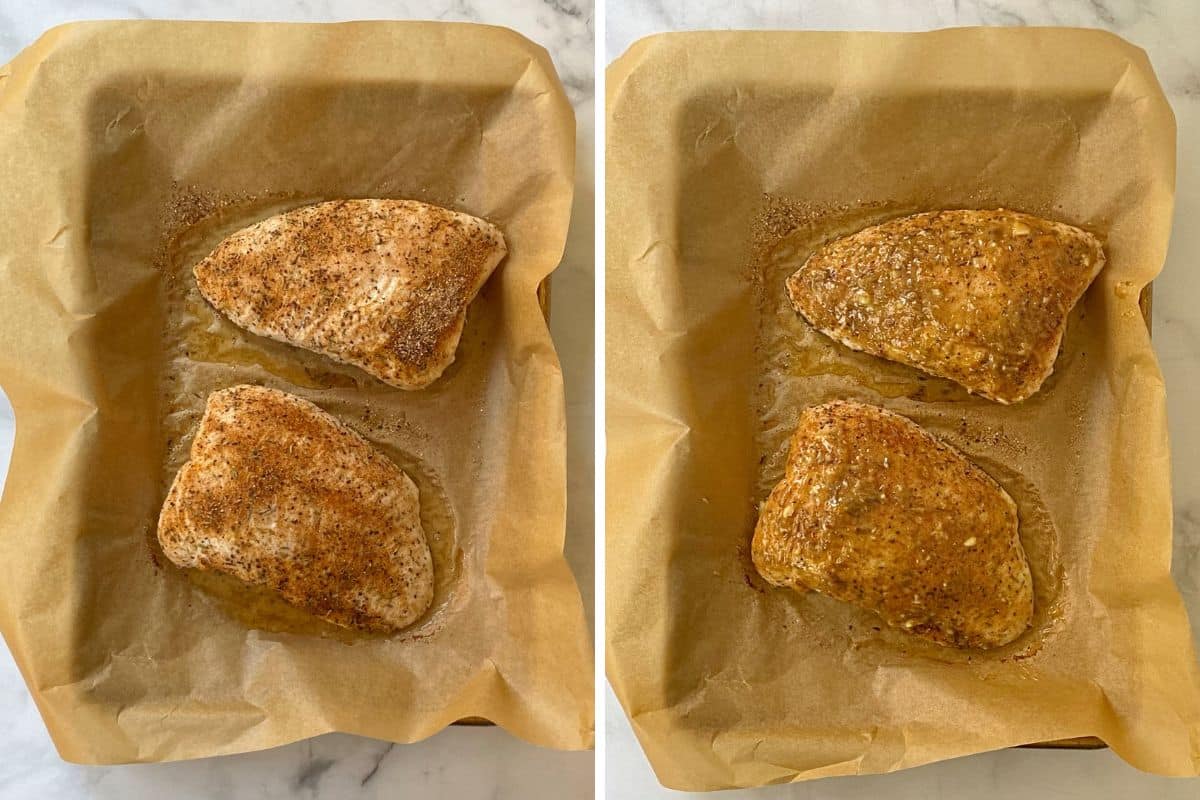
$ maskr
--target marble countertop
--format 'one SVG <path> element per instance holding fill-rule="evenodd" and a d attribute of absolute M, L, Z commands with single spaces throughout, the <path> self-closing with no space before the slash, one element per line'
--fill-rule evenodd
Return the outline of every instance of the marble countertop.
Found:
<path fill-rule="evenodd" d="M 1153 338 L 1168 388 L 1168 410 L 1173 457 L 1175 546 L 1173 571 L 1189 609 L 1194 638 L 1200 637 L 1200 480 L 1200 416 L 1195 413 L 1195 398 L 1200 395 L 1200 272 L 1200 230 L 1193 221 L 1200 217 L 1200 116 L 1200 4 L 1190 0 L 930 0 L 921 3 L 890 0 L 856 0 L 852 3 L 790 0 L 608 0 L 604 49 L 610 61 L 639 38 L 663 31 L 697 29 L 917 30 L 970 25 L 1056 25 L 1106 28 L 1147 50 L 1176 114 L 1178 129 L 1178 165 L 1175 222 L 1167 263 L 1155 289 Z M 1146 775 L 1129 767 L 1109 751 L 1086 752 L 1007 750 L 927 766 L 891 775 L 833 779 L 765 789 L 721 793 L 722 800 L 817 799 L 887 797 L 896 800 L 1068 798 L 1200 798 L 1200 779 L 1179 780 Z M 659 787 L 611 690 L 606 699 L 607 795 L 613 800 L 684 796 Z"/>
<path fill-rule="evenodd" d="M 0 800 L 75 799 L 273 800 L 279 798 L 350 800 L 377 798 L 519 798 L 529 800 L 591 797 L 594 775 L 592 752 L 559 753 L 529 745 L 496 728 L 451 728 L 423 742 L 404 746 L 349 735 L 330 735 L 258 753 L 177 763 L 115 767 L 84 767 L 61 762 L 6 647 L 0 648 Z M 52 25 L 79 19 L 156 18 L 303 21 L 333 21 L 359 19 L 435 19 L 486 22 L 513 28 L 550 50 L 577 114 L 579 140 L 575 211 L 564 260 L 554 278 L 554 308 L 573 312 L 552 314 L 551 328 L 563 365 L 567 394 L 570 473 L 567 552 L 589 610 L 593 607 L 592 443 L 593 315 L 593 23 L 590 3 L 567 0 L 506 0 L 502 3 L 465 0 L 260 0 L 251 3 L 213 0 L 200 4 L 179 0 L 41 0 L 0 0 L 0 63 L 5 63 Z M 0 476 L 6 472 L 11 445 L 11 410 L 0 396 Z"/>

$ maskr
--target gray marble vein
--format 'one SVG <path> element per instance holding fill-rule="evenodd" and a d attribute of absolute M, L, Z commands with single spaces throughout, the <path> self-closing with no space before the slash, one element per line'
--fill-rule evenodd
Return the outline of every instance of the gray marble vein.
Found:
<path fill-rule="evenodd" d="M 1172 457 L 1175 537 L 1173 573 L 1189 610 L 1194 637 L 1200 639 L 1200 478 L 1200 417 L 1195 408 L 1200 393 L 1200 228 L 1194 223 L 1200 216 L 1200 4 L 1191 0 L 932 0 L 923 3 L 876 0 L 845 2 L 766 0 L 732 3 L 721 0 L 610 0 L 607 6 L 605 48 L 608 59 L 615 58 L 637 39 L 666 30 L 708 29 L 915 30 L 968 25 L 1047 25 L 1097 27 L 1111 30 L 1147 50 L 1174 109 L 1178 127 L 1178 163 L 1175 222 L 1168 260 L 1155 291 L 1154 341 L 1167 384 Z M 795 786 L 722 794 L 721 798 L 890 798 L 900 800 L 911 798 L 1014 798 L 1200 798 L 1200 780 L 1175 780 L 1139 774 L 1111 753 L 1010 750 L 947 762 L 887 776 L 828 780 Z M 621 709 L 610 690 L 606 704 L 608 757 L 605 767 L 610 797 L 619 800 L 681 796 L 658 787 Z"/>
<path fill-rule="evenodd" d="M 282 800 L 287 797 L 329 800 L 488 798 L 532 800 L 591 797 L 594 771 L 592 753 L 560 753 L 531 746 L 494 728 L 453 728 L 415 745 L 399 745 L 346 735 L 331 735 L 262 752 L 179 763 L 112 767 L 82 767 L 61 762 L 6 647 L 0 648 L 0 800 L 159 800 Z M 555 308 L 581 307 L 580 315 L 553 315 L 551 327 L 564 368 L 567 394 L 570 472 L 567 553 L 590 607 L 592 578 L 591 399 L 592 393 L 592 225 L 593 15 L 587 0 L 261 0 L 251 3 L 229 0 L 136 0 L 127 3 L 108 0 L 0 0 L 0 64 L 7 61 L 51 26 L 76 19 L 153 18 L 306 21 L 366 19 L 434 19 L 481 22 L 514 28 L 549 50 L 577 113 L 581 167 L 577 170 L 576 213 L 563 263 L 554 278 Z M 0 394 L 0 476 L 6 474 L 11 447 L 12 415 L 6 399 Z"/>

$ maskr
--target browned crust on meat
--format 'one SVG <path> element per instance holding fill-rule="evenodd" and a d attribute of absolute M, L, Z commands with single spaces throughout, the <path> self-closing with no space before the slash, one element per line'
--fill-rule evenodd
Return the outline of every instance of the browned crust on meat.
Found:
<path fill-rule="evenodd" d="M 752 541 L 752 560 L 764 578 L 775 585 L 814 590 L 877 613 L 889 625 L 943 645 L 965 648 L 990 648 L 1010 643 L 1030 626 L 1034 601 L 1032 575 L 1018 535 L 1018 513 L 1012 498 L 979 467 L 905 417 L 873 406 L 846 401 L 806 408 L 792 437 L 786 472 L 763 505 Z"/>
<path fill-rule="evenodd" d="M 1100 240 L 1081 229 L 1022 213 L 1001 209 L 993 211 L 958 210 L 924 213 L 892 220 L 834 241 L 818 249 L 786 283 L 793 307 L 820 331 L 851 348 L 896 361 L 957 382 L 971 392 L 1004 403 L 1018 402 L 1036 393 L 1052 370 L 1070 313 L 1106 261 Z"/>

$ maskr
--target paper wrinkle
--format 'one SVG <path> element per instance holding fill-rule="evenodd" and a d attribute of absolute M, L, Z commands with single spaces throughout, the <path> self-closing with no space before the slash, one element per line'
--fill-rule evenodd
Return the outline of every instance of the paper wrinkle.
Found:
<path fill-rule="evenodd" d="M 87 398 L 79 395 L 74 388 L 65 387 L 60 383 L 52 383 L 56 376 L 44 375 L 40 377 L 26 374 L 28 365 L 17 360 L 11 361 L 0 354 L 0 386 L 5 387 L 6 394 L 10 391 L 8 387 L 18 384 L 17 374 L 21 376 L 20 383 L 29 395 L 37 398 L 43 413 L 49 412 L 54 406 L 54 400 L 60 400 L 77 410 L 76 423 L 81 428 L 93 420 L 98 413 L 98 407 Z M 11 479 L 11 466 L 9 481 L 5 483 L 6 491 Z M 18 447 L 22 442 L 18 439 Z"/>
<path fill-rule="evenodd" d="M 545 51 L 506 29 L 439 23 L 263 24 L 136 22 L 78 24 L 56 29 L 16 58 L 0 91 L 0 145 L 15 158 L 0 195 L 5 305 L 20 312 L 0 319 L 0 382 L 11 399 L 20 432 L 0 514 L 0 561 L 26 566 L 18 580 L 0 581 L 0 625 L 63 758 L 84 763 L 163 761 L 261 749 L 332 730 L 414 742 L 464 717 L 485 717 L 538 745 L 575 750 L 592 744 L 590 640 L 577 589 L 563 555 L 565 493 L 562 376 L 536 292 L 563 255 L 573 189 L 574 117 Z M 269 385 L 312 400 L 371 439 L 413 475 L 442 546 L 436 568 L 447 584 L 429 621 L 393 637 L 360 637 L 275 615 L 235 586 L 236 601 L 194 581 L 149 547 L 165 488 L 182 460 L 209 391 L 243 381 Z M 420 393 L 394 390 L 347 366 L 242 332 L 200 301 L 189 307 L 190 267 L 228 233 L 274 213 L 321 199 L 404 196 L 487 216 L 503 229 L 510 253 L 473 303 L 455 362 L 438 382 Z"/>
<path fill-rule="evenodd" d="M 33 302 L 48 300 L 52 302 L 52 310 L 57 311 L 57 316 L 68 322 L 86 321 L 97 315 L 93 310 L 73 309 L 70 294 L 56 283 L 48 272 L 40 274 L 31 274 L 25 262 L 14 260 L 7 262 L 5 271 L 8 281 L 33 297 Z M 47 266 L 58 263 L 63 256 L 55 254 L 52 261 Z"/>
<path fill-rule="evenodd" d="M 610 67 L 608 86 L 608 454 L 607 629 L 609 678 L 661 782 L 676 789 L 711 790 L 851 773 L 885 772 L 996 748 L 1060 737 L 1100 736 L 1140 770 L 1195 775 L 1200 719 L 1200 680 L 1184 611 L 1169 574 L 1170 500 L 1162 379 L 1137 307 L 1137 286 L 1160 271 L 1172 214 L 1174 121 L 1143 55 L 1116 37 L 1092 31 L 963 29 L 922 34 L 735 32 L 667 34 L 640 41 Z M 758 500 L 787 418 L 782 409 L 846 396 L 894 408 L 966 451 L 1017 493 L 1019 506 L 1049 520 L 1046 536 L 1062 565 L 1062 582 L 1049 584 L 1049 618 L 1009 652 L 969 655 L 923 647 L 852 607 L 763 585 L 747 555 Z M 1088 227 L 1105 237 L 1110 262 L 1076 311 L 1055 371 L 1038 397 L 1001 408 L 903 368 L 832 344 L 794 319 L 771 283 L 819 242 L 916 209 L 1014 208 Z M 790 205 L 800 228 L 758 238 L 754 224 L 774 203 Z M 761 243 L 768 267 L 746 256 Z"/>
<path fill-rule="evenodd" d="M 678 252 L 677 248 L 666 240 L 661 238 L 658 238 L 651 241 L 650 243 L 639 255 L 635 256 L 632 263 L 637 264 L 647 261 L 650 257 L 657 249 L 662 248 L 668 251 L 664 257 L 668 259 L 678 259 Z"/>
<path fill-rule="evenodd" d="M 1153 98 L 1146 93 L 1145 89 L 1147 78 L 1140 64 L 1129 61 L 1117 79 L 1112 85 L 1109 94 L 1114 98 L 1127 98 L 1135 103 L 1150 103 Z M 1156 79 L 1151 72 L 1148 80 L 1157 87 Z"/>
<path fill-rule="evenodd" d="M 630 277 L 641 306 L 650 322 L 659 333 L 670 338 L 680 337 L 686 334 L 686 324 L 683 320 L 683 310 L 677 300 L 679 290 L 670 291 L 671 287 L 666 286 L 656 276 L 661 275 L 661 266 L 657 272 L 655 267 L 678 259 L 678 249 L 671 242 L 675 237 L 655 239 L 635 262 L 643 266 Z"/>

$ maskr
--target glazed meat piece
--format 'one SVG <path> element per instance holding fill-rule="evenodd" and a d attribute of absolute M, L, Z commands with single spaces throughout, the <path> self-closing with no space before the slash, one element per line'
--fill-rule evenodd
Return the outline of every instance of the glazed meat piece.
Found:
<path fill-rule="evenodd" d="M 892 220 L 834 241 L 816 250 L 786 282 L 792 306 L 822 333 L 851 348 L 893 360 L 957 382 L 971 392 L 1002 403 L 1014 403 L 1034 395 L 1052 371 L 1067 324 L 1068 314 L 1106 263 L 1099 239 L 1080 229 L 1018 212 L 961 210 L 925 213 Z"/>
<path fill-rule="evenodd" d="M 411 624 L 429 608 L 433 593 L 432 559 L 420 521 L 418 489 L 404 472 L 358 434 L 308 401 L 274 389 L 243 385 L 211 393 L 191 448 L 190 459 L 178 472 L 161 511 L 157 534 L 165 556 L 181 567 L 224 572 L 248 583 L 268 586 L 290 603 L 339 626 L 370 631 L 393 631 Z"/>
<path fill-rule="evenodd" d="M 229 319 L 253 333 L 302 347 L 356 366 L 383 381 L 403 389 L 419 389 L 435 381 L 452 362 L 465 323 L 467 307 L 507 252 L 500 230 L 484 220 L 428 204 L 404 200 L 342 200 L 307 206 L 267 219 L 231 235 L 193 269 L 202 296 Z"/>
<path fill-rule="evenodd" d="M 1031 571 L 1018 536 L 1018 510 L 1009 495 L 979 467 L 905 417 L 873 406 L 846 401 L 806 408 L 792 437 L 785 475 L 762 506 L 751 546 L 756 569 L 770 583 L 803 591 L 811 589 L 877 613 L 889 625 L 944 645 L 966 648 L 990 648 L 1010 643 L 1029 627 L 1034 607 Z"/>

